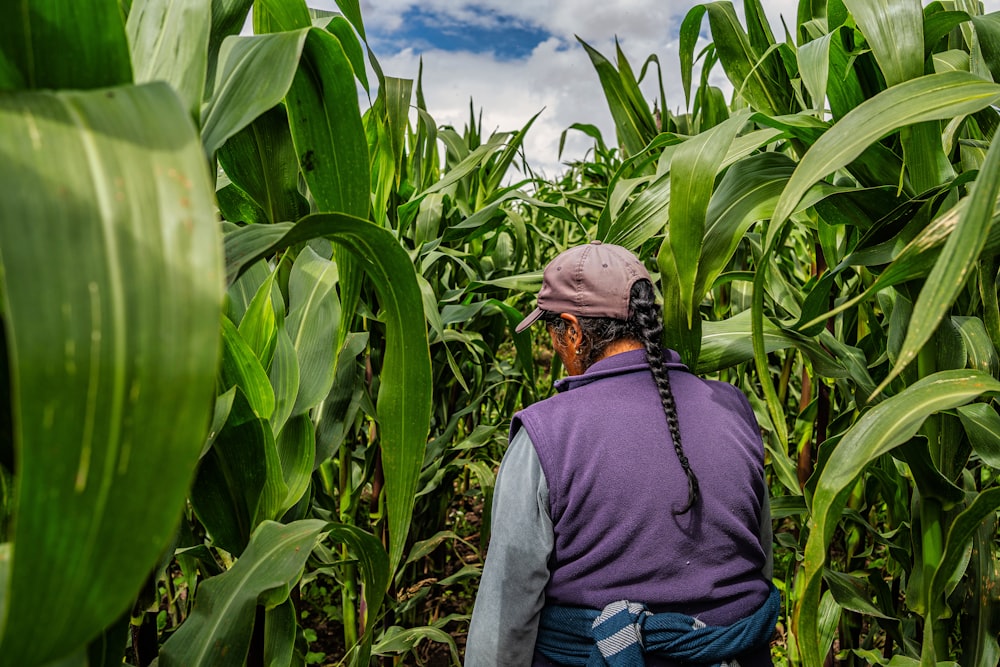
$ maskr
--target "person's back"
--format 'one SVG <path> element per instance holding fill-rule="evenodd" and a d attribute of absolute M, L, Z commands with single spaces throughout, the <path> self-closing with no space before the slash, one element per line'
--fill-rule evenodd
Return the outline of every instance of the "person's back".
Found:
<path fill-rule="evenodd" d="M 636 257 L 623 248 L 595 242 L 565 251 L 546 266 L 536 308 L 517 326 L 518 333 L 540 319 L 545 322 L 555 350 L 570 376 L 556 384 L 561 392 L 516 414 L 512 420 L 510 444 L 499 470 L 494 498 L 492 537 L 470 626 L 466 656 L 468 667 L 592 664 L 635 665 L 718 664 L 738 657 L 743 666 L 770 666 L 768 647 L 781 602 L 770 580 L 771 535 L 760 434 L 746 398 L 731 385 L 699 379 L 686 371 L 672 351 L 664 358 L 661 320 L 648 272 Z"/>
<path fill-rule="evenodd" d="M 545 603 L 601 609 L 615 600 L 642 601 L 652 613 L 675 612 L 694 616 L 708 625 L 729 625 L 756 611 L 769 596 L 767 557 L 761 543 L 761 514 L 766 491 L 763 487 L 763 447 L 749 404 L 739 390 L 725 383 L 702 380 L 687 371 L 672 351 L 667 351 L 670 379 L 676 399 L 680 430 L 690 465 L 699 482 L 699 501 L 685 514 L 675 514 L 687 501 L 688 481 L 672 447 L 660 399 L 642 349 L 606 357 L 581 374 L 559 382 L 563 392 L 524 410 L 513 417 L 512 432 L 521 427 L 528 431 L 547 481 L 555 539 Z M 771 664 L 758 659 L 740 664 Z M 550 664 L 536 655 L 536 664 Z M 674 664 L 649 660 L 647 664 Z"/>

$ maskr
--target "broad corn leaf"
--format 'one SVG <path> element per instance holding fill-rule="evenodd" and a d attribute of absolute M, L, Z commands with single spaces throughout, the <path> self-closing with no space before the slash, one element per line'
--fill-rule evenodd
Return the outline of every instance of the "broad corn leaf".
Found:
<path fill-rule="evenodd" d="M 412 262 L 400 244 L 390 232 L 360 219 L 337 213 L 318 213 L 307 216 L 297 223 L 247 227 L 229 234 L 226 239 L 228 273 L 232 276 L 261 257 L 309 239 L 326 237 L 352 253 L 378 293 L 386 324 L 386 348 L 376 409 L 378 417 L 386 485 L 390 541 L 389 555 L 393 571 L 401 560 L 414 504 L 418 476 L 423 459 L 431 408 L 431 384 L 430 357 L 421 296 Z"/>
<path fill-rule="evenodd" d="M 360 113 L 353 69 L 338 39 L 325 31 L 311 28 L 307 35 L 302 54 L 302 61 L 296 72 L 286 100 L 292 139 L 302 173 L 321 211 L 340 212 L 366 219 L 369 210 L 370 184 L 367 143 Z"/>
<path fill-rule="evenodd" d="M 211 23 L 212 4 L 203 0 L 134 0 L 126 23 L 136 83 L 160 80 L 165 81 L 173 87 L 193 118 L 197 120 L 204 93 Z"/>
<path fill-rule="evenodd" d="M 688 326 L 692 326 L 695 305 L 703 295 L 694 293 L 705 230 L 705 216 L 714 187 L 715 177 L 738 131 L 746 121 L 748 114 L 738 114 L 713 129 L 695 136 L 678 146 L 671 161 L 670 174 L 669 230 L 668 241 L 676 269 L 682 311 L 686 314 Z"/>
<path fill-rule="evenodd" d="M 265 212 L 268 222 L 293 222 L 308 213 L 308 204 L 299 191 L 299 169 L 284 108 L 279 105 L 264 112 L 245 128 L 228 139 L 218 152 L 218 160 L 235 187 L 244 193 Z M 227 218 L 234 222 L 242 221 L 252 222 L 241 218 Z"/>
<path fill-rule="evenodd" d="M 920 76 L 924 74 L 924 43 L 923 34 L 924 18 L 920 0 L 889 0 L 878 2 L 867 0 L 843 0 L 869 45 L 889 87 Z"/>
<path fill-rule="evenodd" d="M 900 352 L 891 372 L 876 390 L 876 394 L 889 384 L 916 356 L 929 339 L 964 285 L 987 239 L 993 220 L 993 213 L 1000 190 L 1000 150 L 997 144 L 991 147 L 956 227 L 949 237 L 914 306 L 914 313 Z"/>
<path fill-rule="evenodd" d="M 887 399 L 862 415 L 834 448 L 820 475 L 813 495 L 811 529 L 805 552 L 804 591 L 795 613 L 795 629 L 807 664 L 820 664 L 817 608 L 819 602 L 821 574 L 827 558 L 827 550 L 848 492 L 858 475 L 875 459 L 910 439 L 930 414 L 960 406 L 987 392 L 1000 392 L 1000 381 L 978 371 L 958 370 L 935 373 L 917 382 L 899 394 Z"/>
<path fill-rule="evenodd" d="M 285 97 L 297 69 L 306 35 L 311 29 L 256 36 L 229 36 L 223 42 L 218 55 L 215 83 L 211 86 L 212 95 L 202 110 L 202 140 L 206 153 L 211 156 L 232 136 L 251 123 L 265 111 L 275 106 Z M 268 77 L 259 76 L 262 71 L 268 71 Z"/>
<path fill-rule="evenodd" d="M 129 55 L 129 46 L 119 0 L 97 0 L 87 3 L 69 2 L 58 0 L 34 0 L 30 2 L 4 3 L 0 30 L 0 92 L 33 89 L 90 89 L 133 83 L 132 70 Z"/>
<path fill-rule="evenodd" d="M 318 404 L 327 396 L 333 383 L 335 369 L 337 332 L 341 322 L 341 305 L 337 295 L 338 279 L 338 265 L 317 255 L 308 245 L 296 259 L 289 278 L 289 311 L 286 321 L 288 335 L 296 352 L 299 381 L 298 393 L 290 416 L 302 414 Z"/>
<path fill-rule="evenodd" d="M 210 421 L 219 353 L 218 321 L 222 292 L 220 245 L 209 173 L 189 116 L 170 87 L 159 83 L 81 93 L 26 93 L 0 96 L 0 178 L 12 188 L 0 202 L 0 267 L 3 273 L 3 315 L 10 369 L 18 484 L 15 523 L 0 603 L 0 653 L 9 664 L 31 665 L 53 660 L 90 640 L 125 611 L 174 531 Z"/>
<path fill-rule="evenodd" d="M 159 662 L 164 667 L 211 665 L 215 667 L 242 667 L 249 649 L 254 617 L 258 603 L 269 603 L 268 608 L 277 608 L 287 599 L 289 587 L 298 581 L 307 558 L 319 539 L 321 532 L 328 529 L 325 522 L 317 520 L 302 520 L 286 525 L 266 521 L 255 531 L 245 552 L 228 571 L 204 581 L 198 588 L 198 598 L 191 615 L 161 648 Z"/>
<path fill-rule="evenodd" d="M 310 15 L 304 0 L 255 0 L 253 6 L 253 23 L 254 33 L 258 35 L 275 32 L 290 31 L 311 27 Z"/>
<path fill-rule="evenodd" d="M 963 72 L 950 72 L 923 76 L 897 85 L 860 104 L 822 135 L 804 156 L 792 176 L 775 209 L 772 231 L 792 213 L 799 200 L 812 185 L 858 158 L 867 147 L 882 137 L 907 125 L 972 113 L 986 107 L 1000 99 L 1000 86 Z"/>

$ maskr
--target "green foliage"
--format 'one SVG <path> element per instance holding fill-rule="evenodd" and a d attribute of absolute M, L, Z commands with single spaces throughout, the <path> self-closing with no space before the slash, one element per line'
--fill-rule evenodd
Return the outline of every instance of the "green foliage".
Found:
<path fill-rule="evenodd" d="M 511 413 L 546 394 L 558 367 L 539 332 L 511 333 L 540 285 L 540 267 L 567 246 L 596 238 L 632 247 L 654 272 L 664 305 L 666 340 L 697 370 L 737 384 L 748 394 L 765 436 L 776 532 L 776 579 L 787 603 L 778 658 L 790 664 L 821 665 L 834 645 L 847 663 L 994 665 L 999 654 L 996 556 L 1000 310 L 998 299 L 997 157 L 991 143 L 999 121 L 997 17 L 980 15 L 974 2 L 802 2 L 787 41 L 777 43 L 756 0 L 695 6 L 679 28 L 684 113 L 652 110 L 639 88 L 655 56 L 636 73 L 619 47 L 614 62 L 583 44 L 607 97 L 618 140 L 610 147 L 594 126 L 574 125 L 595 147 L 551 183 L 534 177 L 521 152 L 534 117 L 517 130 L 484 136 L 473 106 L 465 128 L 439 127 L 428 113 L 421 82 L 386 76 L 366 43 L 359 3 L 341 0 L 338 14 L 311 11 L 301 0 L 99 3 L 92 7 L 51 0 L 18 7 L 0 32 L 0 172 L 11 186 L 0 210 L 0 649 L 16 664 L 121 664 L 150 664 L 242 664 L 250 652 L 276 666 L 317 662 L 319 639 L 302 614 L 312 589 L 323 587 L 322 613 L 343 633 L 343 663 L 366 666 L 374 655 L 418 660 L 432 642 L 455 663 L 489 533 L 491 493 Z M 731 79 L 732 99 L 707 82 L 715 64 Z M 694 54 L 706 15 L 713 43 Z M 252 5 L 254 35 L 237 35 Z M 358 89 L 375 95 L 367 110 L 358 105 Z"/>

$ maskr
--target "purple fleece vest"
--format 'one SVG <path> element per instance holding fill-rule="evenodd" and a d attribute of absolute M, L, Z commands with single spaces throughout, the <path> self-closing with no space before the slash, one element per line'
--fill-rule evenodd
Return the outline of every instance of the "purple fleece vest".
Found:
<path fill-rule="evenodd" d="M 728 625 L 755 611 L 768 597 L 769 587 L 761 572 L 765 559 L 759 536 L 759 518 L 764 489 L 763 447 L 757 424 L 745 395 L 730 384 L 702 379 L 690 373 L 672 350 L 665 352 L 678 411 L 682 445 L 700 484 L 700 499 L 690 512 L 676 517 L 671 511 L 685 506 L 689 485 L 673 448 L 661 403 L 642 349 L 611 356 L 594 364 L 585 374 L 558 381 L 558 394 L 518 412 L 512 420 L 511 435 L 523 426 L 531 437 L 547 480 L 555 542 L 546 594 L 547 603 L 600 608 L 620 598 L 645 603 L 652 612 L 673 611 L 695 616 L 709 625 Z"/>

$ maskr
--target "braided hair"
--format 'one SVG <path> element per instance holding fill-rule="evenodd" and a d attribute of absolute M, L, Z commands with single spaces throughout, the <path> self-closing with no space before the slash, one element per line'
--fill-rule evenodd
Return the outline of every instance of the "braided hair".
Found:
<path fill-rule="evenodd" d="M 641 343 L 659 394 L 675 452 L 687 478 L 689 487 L 688 500 L 682 509 L 672 511 L 676 515 L 684 514 L 692 509 L 699 496 L 699 483 L 682 448 L 676 403 L 671 388 L 668 371 L 662 355 L 661 346 L 663 327 L 652 286 L 648 280 L 638 280 L 632 286 L 629 304 L 629 318 L 625 320 L 603 317 L 577 317 L 583 337 L 581 361 L 586 369 L 601 357 L 610 344 L 620 340 L 634 340 Z M 567 329 L 567 322 L 561 318 L 559 313 L 545 311 L 541 318 L 556 335 L 564 335 Z"/>

